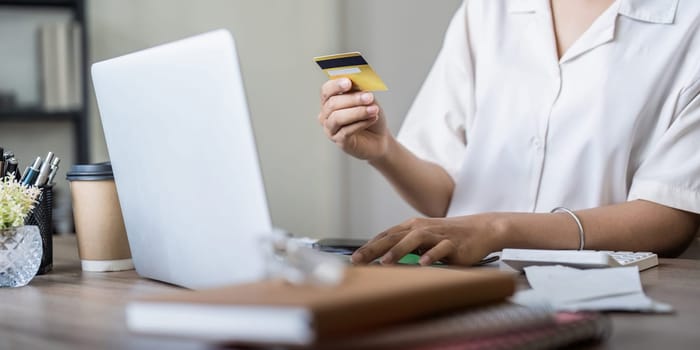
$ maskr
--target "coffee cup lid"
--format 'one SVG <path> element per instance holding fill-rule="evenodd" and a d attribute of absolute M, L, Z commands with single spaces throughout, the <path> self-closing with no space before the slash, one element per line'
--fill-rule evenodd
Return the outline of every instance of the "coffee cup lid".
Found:
<path fill-rule="evenodd" d="M 66 176 L 67 181 L 92 181 L 111 180 L 114 178 L 112 169 L 111 162 L 102 162 L 104 163 L 88 164 L 74 164 Z"/>

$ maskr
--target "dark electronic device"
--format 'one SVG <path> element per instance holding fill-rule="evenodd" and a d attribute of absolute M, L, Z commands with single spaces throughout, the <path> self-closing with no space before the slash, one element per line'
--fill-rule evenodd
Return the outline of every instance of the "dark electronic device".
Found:
<path fill-rule="evenodd" d="M 339 254 L 350 255 L 356 250 L 360 247 L 369 241 L 365 239 L 333 238 L 327 238 L 325 239 L 320 239 L 313 245 L 315 249 L 326 252 L 339 253 Z"/>

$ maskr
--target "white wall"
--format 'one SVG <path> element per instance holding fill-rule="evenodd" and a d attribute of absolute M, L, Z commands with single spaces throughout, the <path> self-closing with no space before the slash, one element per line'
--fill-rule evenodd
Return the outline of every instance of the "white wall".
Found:
<path fill-rule="evenodd" d="M 348 50 L 362 51 L 372 66 L 383 77 L 390 90 L 376 94 L 387 116 L 390 128 L 396 133 L 442 44 L 444 32 L 461 0 L 355 0 L 342 2 L 345 23 L 343 27 L 344 43 Z M 356 237 L 370 237 L 387 228 L 419 214 L 402 201 L 387 182 L 364 162 L 348 161 L 346 182 L 348 186 L 346 193 L 349 202 L 346 225 L 348 235 Z"/>
<path fill-rule="evenodd" d="M 229 28 L 236 38 L 269 201 L 274 224 L 296 233 L 315 236 L 340 235 L 340 195 L 339 156 L 324 138 L 315 120 L 318 110 L 318 89 L 324 78 L 313 62 L 312 56 L 339 51 L 337 15 L 337 1 L 317 0 L 292 1 L 284 0 L 200 0 L 196 1 L 176 0 L 91 0 L 89 4 L 90 55 L 93 62 L 217 28 Z M 107 159 L 107 154 L 93 101 L 93 157 L 96 161 Z"/>

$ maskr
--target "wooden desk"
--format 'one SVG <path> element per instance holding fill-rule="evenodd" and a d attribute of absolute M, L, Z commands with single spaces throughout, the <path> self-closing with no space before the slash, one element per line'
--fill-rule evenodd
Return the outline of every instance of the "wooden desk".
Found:
<path fill-rule="evenodd" d="M 80 270 L 75 239 L 71 236 L 59 237 L 54 240 L 54 271 L 46 275 L 36 277 L 28 286 L 15 289 L 0 289 L 0 349 L 203 349 L 212 348 L 204 344 L 195 342 L 134 335 L 127 331 L 125 323 L 124 306 L 127 301 L 139 295 L 171 291 L 178 288 L 165 284 L 139 278 L 134 271 L 103 273 L 88 273 Z M 678 311 L 672 315 L 649 315 L 612 313 L 613 335 L 607 342 L 597 345 L 595 349 L 696 349 L 700 344 L 700 260 L 674 259 L 662 259 L 659 267 L 641 273 L 645 292 L 652 298 L 672 304 Z"/>
<path fill-rule="evenodd" d="M 57 349 L 207 349 L 205 345 L 192 342 L 180 341 L 132 335 L 126 328 L 124 307 L 127 301 L 139 295 L 177 290 L 177 287 L 154 281 L 139 278 L 133 270 L 120 272 L 94 273 L 81 271 L 76 242 L 73 235 L 54 237 L 54 270 L 45 275 L 37 276 L 27 286 L 13 289 L 0 289 L 0 349 Z"/>

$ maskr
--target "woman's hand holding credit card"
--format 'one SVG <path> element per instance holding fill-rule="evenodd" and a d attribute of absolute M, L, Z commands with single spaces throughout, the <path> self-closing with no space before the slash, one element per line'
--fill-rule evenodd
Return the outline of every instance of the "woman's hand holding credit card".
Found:
<path fill-rule="evenodd" d="M 345 152 L 357 158 L 370 161 L 376 160 L 385 156 L 390 144 L 393 139 L 386 125 L 384 114 L 371 91 L 387 90 L 387 87 L 362 56 L 358 52 L 316 57 L 313 59 L 331 79 L 322 85 L 320 100 L 321 106 L 318 120 L 327 136 L 332 141 Z"/>

